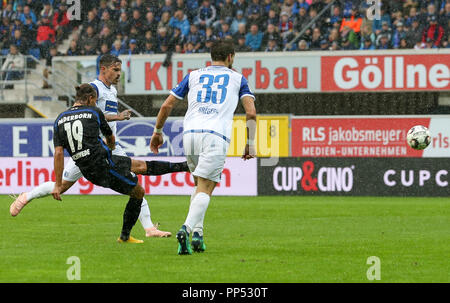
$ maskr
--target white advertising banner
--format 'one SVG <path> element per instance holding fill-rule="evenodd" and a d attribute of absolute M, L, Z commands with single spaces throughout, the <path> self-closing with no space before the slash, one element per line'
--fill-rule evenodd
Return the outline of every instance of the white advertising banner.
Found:
<path fill-rule="evenodd" d="M 243 74 L 247 79 L 251 90 L 256 93 L 282 93 L 305 92 L 320 92 L 320 56 L 306 53 L 287 53 L 278 52 L 274 53 L 258 53 L 256 57 L 255 53 L 237 53 L 232 68 Z M 210 54 L 190 54 L 188 55 L 173 55 L 172 60 L 172 65 L 168 67 L 162 66 L 166 55 L 141 55 L 133 56 L 131 60 L 124 57 L 123 67 L 127 67 L 130 61 L 129 68 L 125 69 L 125 94 L 131 95 L 160 94 L 165 95 L 183 79 L 190 71 L 205 67 L 211 64 Z"/>
<path fill-rule="evenodd" d="M 1 157 L 0 160 L 0 194 L 19 194 L 23 192 L 28 191 L 42 183 L 54 179 L 53 162 L 53 158 L 49 157 L 42 158 L 38 157 L 28 158 Z M 227 158 L 223 172 L 221 181 L 214 191 L 214 195 L 251 196 L 257 196 L 257 164 L 256 159 L 245 161 L 239 158 Z M 157 195 L 191 195 L 194 185 L 193 177 L 188 173 L 182 173 L 175 173 L 158 176 L 139 176 L 139 181 L 145 190 L 146 194 Z M 66 194 L 89 194 L 93 195 L 114 194 L 118 194 L 109 189 L 94 185 L 82 177 Z M 133 159 L 178 162 L 185 161 L 185 157 L 136 157 Z"/>

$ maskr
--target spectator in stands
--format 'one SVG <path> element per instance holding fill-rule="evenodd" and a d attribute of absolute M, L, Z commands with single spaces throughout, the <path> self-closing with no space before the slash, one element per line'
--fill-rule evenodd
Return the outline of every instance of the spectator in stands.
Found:
<path fill-rule="evenodd" d="M 21 4 L 17 4 L 15 8 L 15 10 L 11 17 L 13 19 L 11 20 L 16 20 L 16 19 L 20 20 L 20 17 L 23 13 L 23 6 Z"/>
<path fill-rule="evenodd" d="M 305 0 L 296 0 L 292 9 L 292 15 L 294 16 L 298 14 L 301 7 L 305 8 L 305 10 L 308 10 L 309 6 L 308 2 Z"/>
<path fill-rule="evenodd" d="M 261 13 L 262 10 L 256 7 L 251 8 L 250 5 L 247 10 L 248 11 L 247 18 L 247 23 L 250 24 L 257 24 L 258 26 L 258 28 L 262 28 L 264 24 L 264 19 Z"/>
<path fill-rule="evenodd" d="M 236 16 L 232 21 L 231 25 L 230 26 L 230 30 L 233 35 L 237 32 L 240 24 L 242 24 L 246 25 L 246 19 L 243 14 L 244 14 L 242 10 L 238 10 L 237 12 L 236 10 Z"/>
<path fill-rule="evenodd" d="M 397 22 L 396 25 L 396 29 L 393 35 L 392 41 L 393 45 L 393 48 L 396 49 L 400 48 L 401 40 L 406 38 L 406 32 L 404 31 L 404 27 L 402 22 Z"/>
<path fill-rule="evenodd" d="M 390 28 L 391 24 L 391 20 L 390 16 L 387 12 L 385 4 L 380 7 L 380 19 L 374 19 L 372 24 L 373 26 L 373 31 L 377 36 L 378 37 L 381 32 L 382 31 L 386 29 L 384 27 L 383 29 L 383 24 L 387 24 L 387 27 Z"/>
<path fill-rule="evenodd" d="M 302 31 L 311 20 L 305 8 L 303 7 L 301 7 L 297 16 L 295 17 L 294 22 L 294 31 L 297 33 Z"/>
<path fill-rule="evenodd" d="M 32 20 L 35 25 L 37 23 L 37 19 L 35 14 L 30 8 L 30 6 L 26 5 L 25 4 L 23 12 L 19 17 L 23 25 L 24 24 L 26 23 L 26 19 L 27 17 L 31 17 Z"/>
<path fill-rule="evenodd" d="M 248 2 L 250 2 L 247 7 L 247 16 L 252 15 L 250 14 L 256 13 L 260 16 L 263 16 L 263 8 L 261 4 L 260 5 L 260 0 L 251 0 Z"/>
<path fill-rule="evenodd" d="M 143 22 L 141 12 L 139 9 L 135 8 L 132 13 L 132 17 L 130 21 L 132 27 L 134 26 L 138 31 L 138 32 L 142 33 L 144 30 L 143 26 Z"/>
<path fill-rule="evenodd" d="M 59 9 L 54 13 L 53 18 L 53 28 L 55 29 L 56 33 L 56 39 L 57 43 L 59 43 L 68 36 L 69 28 L 70 21 L 67 16 L 67 5 L 63 2 L 59 5 Z"/>
<path fill-rule="evenodd" d="M 82 46 L 84 49 L 84 45 L 89 44 L 90 44 L 92 49 L 96 50 L 99 48 L 99 44 L 101 41 L 94 31 L 95 30 L 91 27 L 93 26 L 89 26 L 86 31 L 86 35 L 84 37 L 83 35 Z"/>
<path fill-rule="evenodd" d="M 205 31 L 205 44 L 207 40 L 213 41 L 217 40 L 217 36 L 215 35 L 213 30 L 212 27 L 207 27 Z"/>
<path fill-rule="evenodd" d="M 355 33 L 359 33 L 361 29 L 361 27 L 363 20 L 359 15 L 358 10 L 356 6 L 353 6 L 351 10 L 350 17 L 348 18 L 344 18 L 342 21 L 340 30 L 342 31 L 343 30 L 345 26 L 347 26 L 352 29 Z"/>
<path fill-rule="evenodd" d="M 166 27 L 161 27 L 158 29 L 157 40 L 157 51 L 158 53 L 162 53 L 162 49 L 161 46 L 164 45 L 169 45 L 170 37 L 168 34 L 168 31 Z"/>
<path fill-rule="evenodd" d="M 388 41 L 389 45 L 391 43 L 392 37 L 392 30 L 390 27 L 388 22 L 386 21 L 382 21 L 382 26 L 381 31 L 378 31 L 378 33 L 376 36 L 376 44 L 377 50 L 380 43 L 380 38 L 383 36 L 385 36 Z"/>
<path fill-rule="evenodd" d="M 95 32 L 98 32 L 99 26 L 99 20 L 94 11 L 89 11 L 87 17 L 87 21 L 86 19 L 83 23 L 83 34 L 89 26 L 91 26 L 93 27 Z"/>
<path fill-rule="evenodd" d="M 359 49 L 360 45 L 359 36 L 355 33 L 353 29 L 348 26 L 346 26 L 342 29 L 341 34 L 341 38 L 346 37 L 349 41 L 353 48 L 354 49 Z"/>
<path fill-rule="evenodd" d="M 169 24 L 172 28 L 179 28 L 183 36 L 187 36 L 189 34 L 190 28 L 190 24 L 187 17 L 182 10 L 177 10 L 172 18 L 170 19 Z"/>
<path fill-rule="evenodd" d="M 329 43 L 330 46 L 331 44 L 332 46 L 333 42 L 337 42 L 339 46 L 339 44 L 338 42 L 340 38 L 338 29 L 336 28 L 334 28 L 330 30 L 329 34 L 327 39 Z"/>
<path fill-rule="evenodd" d="M 281 13 L 280 15 L 284 13 L 287 13 L 289 18 L 292 16 L 294 5 L 294 0 L 284 0 L 284 1 L 281 7 Z"/>
<path fill-rule="evenodd" d="M 228 23 L 231 24 L 234 18 L 232 17 L 237 16 L 235 7 L 233 3 L 233 0 L 225 0 L 225 3 L 220 8 L 219 15 L 219 19 L 223 19 L 224 20 Z"/>
<path fill-rule="evenodd" d="M 44 8 L 41 10 L 40 15 L 41 18 L 48 17 L 46 18 L 51 19 L 53 16 L 53 9 L 50 3 L 48 2 L 47 1 L 44 5 Z"/>
<path fill-rule="evenodd" d="M 70 43 L 70 45 L 66 53 L 67 56 L 80 56 L 81 54 L 81 52 L 78 46 L 78 44 L 76 40 L 72 39 Z"/>
<path fill-rule="evenodd" d="M 270 9 L 264 23 L 264 27 L 266 28 L 268 24 L 272 24 L 276 26 L 279 24 L 279 16 L 274 9 Z M 295 17 L 292 18 L 292 19 L 294 23 L 294 28 L 295 26 Z"/>
<path fill-rule="evenodd" d="M 275 41 L 278 48 L 280 48 L 282 40 L 280 35 L 277 31 L 277 29 L 274 24 L 269 24 L 267 27 L 266 31 L 264 32 L 263 41 L 263 45 L 265 48 L 268 44 L 269 40 L 273 40 Z"/>
<path fill-rule="evenodd" d="M 361 40 L 361 45 L 360 50 L 374 50 L 375 48 L 374 42 L 372 40 L 370 36 L 364 36 Z"/>
<path fill-rule="evenodd" d="M 173 0 L 164 0 L 164 3 L 161 8 L 161 13 L 165 13 L 165 12 L 169 13 L 170 16 L 174 14 L 174 9 L 175 11 L 174 5 L 172 1 Z"/>
<path fill-rule="evenodd" d="M 174 46 L 180 44 L 183 45 L 185 41 L 185 38 L 180 29 L 181 28 L 175 27 L 174 30 L 173 34 L 169 41 L 169 45 L 170 45 L 172 50 L 176 47 Z"/>
<path fill-rule="evenodd" d="M 108 45 L 112 45 L 116 38 L 115 37 L 111 30 L 108 26 L 105 26 L 100 32 L 98 36 L 99 39 L 104 42 Z"/>
<path fill-rule="evenodd" d="M 54 45 L 55 41 L 56 41 L 55 37 L 56 33 L 51 24 L 48 16 L 44 16 L 42 20 L 41 19 L 40 24 L 37 30 L 37 36 L 36 38 L 40 52 L 43 57 L 47 57 L 48 56 L 49 48 Z"/>
<path fill-rule="evenodd" d="M 250 28 L 250 30 L 246 35 L 246 39 L 245 44 L 250 47 L 252 51 L 259 51 L 261 48 L 263 33 L 259 31 L 258 25 L 256 24 L 252 24 Z"/>
<path fill-rule="evenodd" d="M 238 0 L 235 2 L 235 6 L 236 10 L 243 10 L 241 11 L 245 12 L 247 11 L 248 3 L 247 5 L 247 0 Z"/>
<path fill-rule="evenodd" d="M 53 47 L 50 47 L 48 56 L 44 59 L 46 59 L 46 65 L 43 71 L 43 78 L 44 76 L 43 85 L 42 89 L 48 89 L 52 88 L 52 87 L 47 81 L 50 74 L 52 73 L 51 70 L 52 63 L 53 57 L 57 56 L 61 56 L 63 54 L 58 51 L 56 46 L 51 46 Z"/>
<path fill-rule="evenodd" d="M 440 47 L 442 38 L 443 38 L 444 34 L 444 30 L 442 26 L 437 23 L 437 17 L 434 15 L 432 15 L 428 17 L 427 22 L 428 20 L 428 25 L 424 31 L 423 33 L 422 42 L 427 42 L 427 39 L 431 40 L 434 46 L 436 47 Z"/>
<path fill-rule="evenodd" d="M 111 50 L 110 53 L 111 54 L 117 57 L 123 54 L 125 54 L 125 51 L 122 45 L 122 44 L 121 40 L 115 40 L 115 41 Z"/>
<path fill-rule="evenodd" d="M 2 79 L 7 80 L 18 80 L 23 79 L 24 73 L 25 61 L 24 57 L 18 50 L 17 46 L 11 43 L 10 47 L 10 51 L 6 58 L 6 59 L 2 66 Z M 7 88 L 13 88 L 13 86 L 8 86 Z"/>
<path fill-rule="evenodd" d="M 187 15 L 190 22 L 190 23 L 194 22 L 195 17 L 197 16 L 199 6 L 197 0 L 185 0 L 187 9 Z"/>
<path fill-rule="evenodd" d="M 12 1 L 10 1 L 6 6 L 4 10 L 3 10 L 1 15 L 3 20 L 11 20 L 14 13 Z"/>
<path fill-rule="evenodd" d="M 117 32 L 121 33 L 123 35 L 127 35 L 130 30 L 131 26 L 128 19 L 128 16 L 126 12 L 122 12 L 120 15 L 119 21 L 117 25 Z"/>
<path fill-rule="evenodd" d="M 279 45 L 274 37 L 271 37 L 268 41 L 267 47 L 265 48 L 265 52 L 271 52 L 280 51 Z"/>
<path fill-rule="evenodd" d="M 153 40 L 146 40 L 145 45 L 145 46 L 142 53 L 145 54 L 154 54 L 156 53 L 154 44 Z"/>
<path fill-rule="evenodd" d="M 111 30 L 115 29 L 117 25 L 115 21 L 111 18 L 111 14 L 110 14 L 109 10 L 104 10 L 102 14 L 101 20 L 99 23 L 99 29 L 100 31 L 107 27 Z M 131 20 L 130 22 L 132 26 L 133 24 L 133 20 Z"/>
<path fill-rule="evenodd" d="M 407 38 L 402 38 L 400 42 L 399 50 L 400 49 L 409 49 L 411 48 L 407 40 L 405 39 Z"/>
<path fill-rule="evenodd" d="M 309 46 L 309 48 L 312 50 L 319 50 L 321 49 L 321 45 L 320 44 L 323 39 L 320 29 L 318 27 L 314 28 Z"/>
<path fill-rule="evenodd" d="M 155 16 L 153 12 L 152 11 L 148 11 L 145 16 L 145 20 L 143 23 L 143 29 L 145 32 L 150 31 L 152 32 L 152 35 L 156 35 L 158 26 L 158 22 L 155 18 Z"/>
<path fill-rule="evenodd" d="M 97 55 L 97 51 L 94 49 L 93 48 L 91 44 L 84 44 L 83 48 L 81 52 L 83 56 L 88 56 Z"/>
<path fill-rule="evenodd" d="M 202 29 L 212 25 L 212 24 L 216 18 L 216 13 L 217 15 L 216 9 L 210 2 L 209 0 L 203 0 L 202 5 L 198 8 L 198 12 L 195 23 L 196 24 Z"/>
<path fill-rule="evenodd" d="M 22 36 L 22 31 L 18 29 L 16 30 L 15 30 L 12 38 L 10 39 L 9 44 L 10 45 L 14 45 L 18 48 L 19 52 L 23 54 L 27 54 L 28 53 L 29 45 L 28 40 L 23 37 Z"/>
<path fill-rule="evenodd" d="M 34 48 L 36 45 L 37 28 L 38 28 L 36 24 L 33 23 L 31 18 L 29 16 L 26 20 L 24 25 L 23 28 L 22 36 L 27 40 L 28 45 L 30 48 Z"/>
<path fill-rule="evenodd" d="M 423 30 L 419 22 L 419 20 L 416 16 L 416 18 L 411 19 L 411 26 L 406 34 L 406 38 L 410 43 L 413 47 L 417 42 L 422 42 L 422 38 Z"/>
<path fill-rule="evenodd" d="M 389 39 L 388 35 L 384 34 L 381 34 L 379 37 L 379 43 L 377 47 L 377 49 L 383 50 L 390 49 L 391 47 L 390 39 Z"/>
<path fill-rule="evenodd" d="M 99 18 L 103 18 L 103 13 L 106 11 L 110 12 L 110 8 L 108 6 L 108 2 L 105 0 L 101 0 L 100 3 L 99 7 L 97 9 L 97 17 Z"/>
<path fill-rule="evenodd" d="M 204 44 L 205 39 L 204 35 L 201 32 L 200 33 L 196 24 L 191 24 L 189 33 L 186 37 L 186 43 L 187 43 L 191 42 L 194 46 L 194 49 L 197 51 L 203 47 L 203 42 Z M 185 50 L 186 48 L 187 44 L 186 46 L 185 44 Z"/>
<path fill-rule="evenodd" d="M 166 11 L 167 12 L 162 13 L 161 18 L 158 24 L 157 31 L 158 29 L 158 32 L 161 27 L 165 27 L 168 32 L 169 32 L 170 26 L 169 27 L 170 17 L 170 13 Z"/>
<path fill-rule="evenodd" d="M 129 45 L 127 50 L 126 53 L 126 54 L 131 55 L 139 54 L 140 52 L 137 42 L 135 39 L 133 39 L 129 41 Z"/>
<path fill-rule="evenodd" d="M 232 34 L 230 30 L 230 26 L 229 23 L 225 22 L 227 21 L 225 19 L 221 25 L 221 27 L 217 33 L 218 38 L 223 39 L 227 36 L 232 36 Z"/>
<path fill-rule="evenodd" d="M 244 23 L 240 24 L 239 23 L 238 30 L 233 36 L 234 41 L 237 45 L 239 37 L 244 37 L 244 41 L 247 33 L 246 24 L 242 24 Z"/>
<path fill-rule="evenodd" d="M 327 39 L 323 39 L 322 41 L 321 39 L 320 46 L 320 50 L 324 51 L 328 51 L 330 48 L 329 43 Z"/>
<path fill-rule="evenodd" d="M 186 54 L 197 53 L 197 50 L 196 52 L 195 47 L 193 43 L 189 41 L 185 45 L 185 52 Z"/>
<path fill-rule="evenodd" d="M 287 38 L 293 35 L 293 23 L 289 16 L 286 12 L 282 12 L 280 21 L 278 25 L 278 30 L 280 34 L 283 39 L 289 39 Z"/>
<path fill-rule="evenodd" d="M 246 40 L 245 36 L 239 35 L 237 39 L 237 46 L 235 47 L 235 51 L 238 52 L 249 52 L 253 50 L 247 45 L 246 44 Z"/>
<path fill-rule="evenodd" d="M 309 49 L 309 48 L 308 44 L 306 40 L 300 40 L 298 43 L 298 51 L 308 51 Z"/>
<path fill-rule="evenodd" d="M 342 20 L 343 20 L 342 15 L 341 8 L 337 5 L 333 7 L 333 12 L 329 19 L 329 21 L 328 23 L 332 26 L 336 23 L 341 24 Z"/>
<path fill-rule="evenodd" d="M 348 36 L 344 36 L 343 38 L 342 36 L 340 48 L 342 50 L 354 50 L 355 48 L 354 46 L 349 39 Z"/>

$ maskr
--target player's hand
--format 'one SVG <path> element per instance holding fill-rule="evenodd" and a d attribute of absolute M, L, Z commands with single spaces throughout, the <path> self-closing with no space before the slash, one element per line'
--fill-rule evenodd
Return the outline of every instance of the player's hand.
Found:
<path fill-rule="evenodd" d="M 62 201 L 61 196 L 61 190 L 60 186 L 59 186 L 55 184 L 54 188 L 51 194 L 52 194 L 53 198 L 56 200 Z"/>
<path fill-rule="evenodd" d="M 243 156 L 241 158 L 245 160 L 248 160 L 253 158 L 256 157 L 256 150 L 255 145 L 251 144 L 253 145 L 246 144 L 246 145 Z"/>
<path fill-rule="evenodd" d="M 119 116 L 119 120 L 121 121 L 125 120 L 129 120 L 131 117 L 131 110 L 125 110 L 118 115 Z"/>
<path fill-rule="evenodd" d="M 159 149 L 163 144 L 164 141 L 163 138 L 162 134 L 157 133 L 153 133 L 150 143 L 150 147 L 151 151 L 155 154 L 158 154 L 159 150 Z"/>

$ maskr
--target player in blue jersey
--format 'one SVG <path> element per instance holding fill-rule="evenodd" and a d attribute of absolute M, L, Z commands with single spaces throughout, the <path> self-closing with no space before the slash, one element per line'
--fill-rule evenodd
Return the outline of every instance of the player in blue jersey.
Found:
<path fill-rule="evenodd" d="M 102 110 L 115 137 L 116 135 L 116 121 L 128 120 L 131 116 L 130 111 L 126 110 L 119 113 L 118 108 L 117 90 L 114 86 L 120 81 L 122 61 L 117 57 L 109 54 L 101 57 L 100 62 L 100 73 L 98 79 L 90 83 L 97 92 L 97 106 Z M 186 162 L 180 163 L 172 163 L 164 161 L 147 161 L 146 165 L 139 161 L 142 165 L 132 167 L 132 171 L 137 174 L 156 175 L 160 175 L 174 172 L 189 171 Z M 11 204 L 10 210 L 11 216 L 17 216 L 24 207 L 35 198 L 40 198 L 50 195 L 54 187 L 55 182 L 48 181 L 38 186 L 29 192 L 23 193 Z M 146 233 L 146 237 L 166 237 L 171 236 L 171 232 L 161 231 L 153 224 L 148 203 L 144 197 L 139 219 Z M 83 176 L 79 168 L 71 158 L 65 165 L 61 193 L 65 192 Z M 119 156 L 127 156 L 120 145 L 116 143 L 115 148 L 112 153 Z"/>
<path fill-rule="evenodd" d="M 253 158 L 255 154 L 254 142 L 256 119 L 255 98 L 249 87 L 246 78 L 232 69 L 235 54 L 233 44 L 228 41 L 215 41 L 211 48 L 212 66 L 190 72 L 171 92 L 160 109 L 150 145 L 151 150 L 157 154 L 159 148 L 163 143 L 163 138 L 161 132 L 165 122 L 177 100 L 183 100 L 187 95 L 188 109 L 184 119 L 184 127 L 183 142 L 184 150 L 190 170 L 193 174 L 196 186 L 192 195 L 189 211 L 185 222 L 177 234 L 178 246 L 178 254 L 191 254 L 192 252 L 189 236 L 192 232 L 192 246 L 194 251 L 203 252 L 206 248 L 203 237 L 203 223 L 205 214 L 208 207 L 211 195 L 216 185 L 220 180 L 230 142 L 233 119 L 233 115 L 240 100 L 246 113 L 247 123 L 247 144 L 242 158 L 245 160 Z"/>

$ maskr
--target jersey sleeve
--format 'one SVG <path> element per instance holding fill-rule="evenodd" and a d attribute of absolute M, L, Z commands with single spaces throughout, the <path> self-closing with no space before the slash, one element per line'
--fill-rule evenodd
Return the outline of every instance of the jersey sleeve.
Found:
<path fill-rule="evenodd" d="M 102 111 L 99 109 L 95 107 L 95 109 L 97 112 L 99 116 L 100 130 L 102 134 L 106 137 L 111 136 L 113 133 Z"/>
<path fill-rule="evenodd" d="M 177 98 L 178 99 L 183 100 L 189 90 L 189 78 L 190 74 L 189 74 L 184 77 L 184 78 L 177 86 L 170 91 L 170 94 Z"/>
<path fill-rule="evenodd" d="M 58 124 L 57 123 L 59 119 L 57 119 L 54 124 L 53 135 L 53 141 L 54 147 L 61 146 L 63 146 L 63 143 L 60 137 Z"/>
<path fill-rule="evenodd" d="M 239 99 L 241 99 L 245 96 L 249 96 L 255 99 L 255 97 L 253 93 L 251 91 L 248 85 L 247 79 L 243 76 L 242 76 L 241 80 L 241 84 L 239 92 Z"/>

